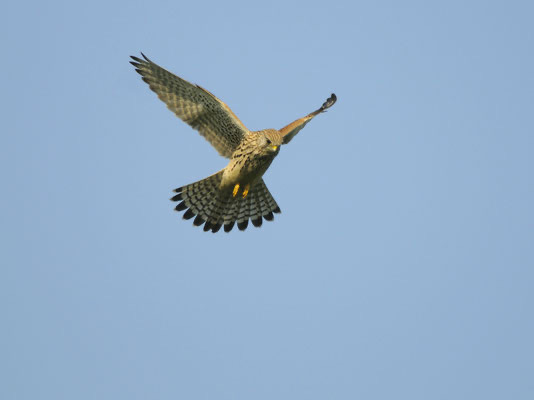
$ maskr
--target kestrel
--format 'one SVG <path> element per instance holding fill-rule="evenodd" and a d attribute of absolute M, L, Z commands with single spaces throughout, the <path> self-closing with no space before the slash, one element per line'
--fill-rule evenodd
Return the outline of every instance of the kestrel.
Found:
<path fill-rule="evenodd" d="M 263 219 L 271 222 L 274 218 L 273 214 L 282 212 L 268 189 L 262 177 L 280 150 L 280 145 L 289 143 L 293 138 L 312 118 L 330 108 L 338 100 L 333 93 L 320 108 L 302 118 L 298 119 L 280 130 L 272 129 L 253 131 L 248 130 L 227 105 L 208 91 L 173 74 L 154 63 L 141 53 L 144 59 L 131 56 L 131 63 L 149 86 L 167 106 L 174 113 L 208 140 L 222 156 L 230 159 L 229 164 L 222 170 L 202 180 L 176 189 L 172 201 L 179 202 L 175 209 L 179 211 L 186 210 L 182 218 L 187 219 L 195 218 L 193 223 L 196 227 L 204 224 L 203 230 L 217 232 L 223 225 L 226 232 L 231 231 L 237 221 L 238 230 L 246 230 L 249 218 L 254 226 L 260 227 Z"/>

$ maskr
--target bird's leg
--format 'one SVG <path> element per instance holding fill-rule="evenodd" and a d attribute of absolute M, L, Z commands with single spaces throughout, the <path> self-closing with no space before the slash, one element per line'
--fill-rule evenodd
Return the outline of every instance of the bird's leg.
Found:
<path fill-rule="evenodd" d="M 237 194 L 239 190 L 240 186 L 240 185 L 238 182 L 234 187 L 233 192 L 233 196 L 234 198 Z"/>
<path fill-rule="evenodd" d="M 244 189 L 242 195 L 243 198 L 246 198 L 248 194 L 250 188 L 250 184 L 247 184 Z"/>

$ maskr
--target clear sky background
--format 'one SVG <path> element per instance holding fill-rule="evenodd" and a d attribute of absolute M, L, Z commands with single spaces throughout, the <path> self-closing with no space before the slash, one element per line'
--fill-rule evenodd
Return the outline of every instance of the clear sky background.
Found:
<path fill-rule="evenodd" d="M 13 399 L 218 399 L 534 399 L 534 27 L 534 7 L 530 1 L 438 1 L 274 2 L 93 1 L 24 1 L 4 3 L 1 19 L 1 140 L 0 399 Z M 203 138 L 168 111 L 134 71 L 127 58 L 141 51 L 172 72 L 203 86 L 225 101 L 250 129 L 279 128 L 317 108 L 334 91 L 339 103 L 315 119 L 279 154 L 264 179 L 284 212 L 258 230 L 251 226 L 244 232 L 206 234 L 172 210 L 171 189 L 204 178 L 227 163 Z"/>

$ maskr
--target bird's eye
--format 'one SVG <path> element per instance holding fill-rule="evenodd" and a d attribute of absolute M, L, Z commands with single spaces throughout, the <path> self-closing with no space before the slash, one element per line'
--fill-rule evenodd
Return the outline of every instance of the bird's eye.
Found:
<path fill-rule="evenodd" d="M 269 146 L 272 142 L 270 141 L 272 140 L 267 139 L 266 141 Z"/>

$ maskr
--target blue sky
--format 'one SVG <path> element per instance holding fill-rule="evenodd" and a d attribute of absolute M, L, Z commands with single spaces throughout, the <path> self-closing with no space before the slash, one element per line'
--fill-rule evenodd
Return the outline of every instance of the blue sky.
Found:
<path fill-rule="evenodd" d="M 5 4 L 0 31 L 3 45 L 2 80 L 1 212 L 0 345 L 1 399 L 456 399 L 532 399 L 534 395 L 533 245 L 534 231 L 534 119 L 533 3 L 517 1 L 231 2 L 29 2 Z M 206 234 L 172 211 L 171 190 L 216 172 L 226 163 L 204 139 L 168 111 L 133 70 L 127 59 L 141 51 L 168 70 L 203 86 L 225 101 L 250 129 L 279 128 L 317 108 L 334 91 L 339 103 L 315 119 L 281 152 L 264 178 L 283 212 L 273 222 L 241 232 Z"/>

